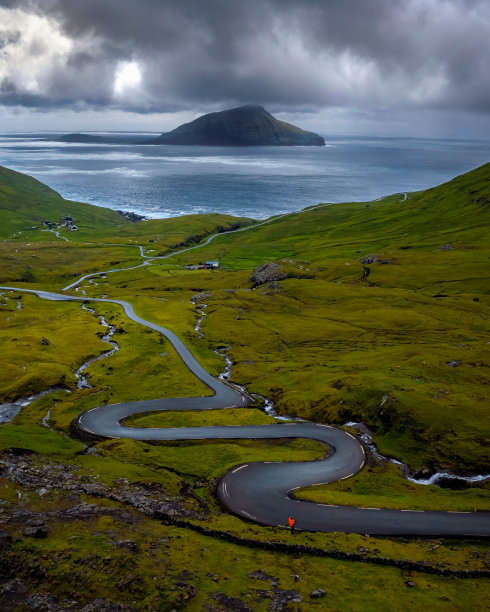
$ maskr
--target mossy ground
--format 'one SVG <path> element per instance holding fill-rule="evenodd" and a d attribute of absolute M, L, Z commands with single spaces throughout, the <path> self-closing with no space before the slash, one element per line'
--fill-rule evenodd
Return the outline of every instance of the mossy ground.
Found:
<path fill-rule="evenodd" d="M 232 380 L 275 400 L 276 410 L 322 422 L 366 421 L 380 450 L 407 463 L 414 469 L 438 466 L 469 472 L 483 471 L 488 464 L 486 407 L 490 404 L 488 325 L 490 313 L 488 277 L 488 238 L 489 165 L 441 187 L 402 199 L 398 194 L 378 202 L 317 207 L 242 233 L 221 236 L 206 247 L 134 270 L 116 273 L 82 284 L 87 295 L 130 300 L 139 315 L 176 331 L 210 373 L 218 374 L 225 364 L 213 349 L 228 346 L 233 363 Z M 110 358 L 92 364 L 87 372 L 93 389 L 77 389 L 73 372 L 84 360 L 108 350 L 98 319 L 75 303 L 47 302 L 29 294 L 4 291 L 0 299 L 1 344 L 0 393 L 3 402 L 56 386 L 64 387 L 23 408 L 12 423 L 0 428 L 0 449 L 30 449 L 40 461 L 54 460 L 77 467 L 79 478 L 113 485 L 120 479 L 158 487 L 181 500 L 181 481 L 188 480 L 208 506 L 207 517 L 190 521 L 242 537 L 268 541 L 292 541 L 288 531 L 263 527 L 229 515 L 214 498 L 215 480 L 228 468 L 250 460 L 307 460 L 322 456 L 326 449 L 311 442 L 189 442 L 150 444 L 128 440 L 93 442 L 89 453 L 80 441 L 70 438 L 70 422 L 82 411 L 101 404 L 149 398 L 208 394 L 207 388 L 189 374 L 164 338 L 127 320 L 116 305 L 90 304 L 120 331 L 114 337 L 121 349 Z M 302 609 L 484 609 L 488 588 L 486 581 L 447 578 L 360 563 L 248 549 L 185 529 L 167 526 L 130 508 L 131 519 L 115 520 L 109 516 L 67 524 L 53 517 L 46 539 L 25 537 L 16 523 L 3 525 L 15 539 L 5 559 L 27 579 L 33 591 L 45 589 L 63 599 L 83 591 L 86 601 L 100 597 L 145 609 L 204 609 L 219 605 L 209 597 L 218 591 L 243 600 L 253 609 L 266 610 L 271 596 L 259 601 L 261 591 L 272 587 L 247 575 L 260 568 L 277 577 L 281 589 L 296 589 L 303 598 Z M 158 253 L 242 221 L 207 215 L 132 224 L 111 211 L 67 203 L 40 183 L 3 170 L 0 177 L 4 241 L 0 243 L 1 284 L 59 290 L 80 275 L 115 267 L 128 267 L 142 263 L 136 247 L 85 245 L 86 241 L 142 244 Z M 298 497 L 330 503 L 425 509 L 471 510 L 488 508 L 488 491 L 480 486 L 459 492 L 411 484 L 391 465 L 368 467 L 350 480 L 301 492 Z M 355 535 L 297 533 L 293 542 L 354 553 L 361 547 L 393 560 L 409 559 L 452 569 L 484 568 L 485 545 L 476 541 L 372 538 Z M 139 427 L 271 422 L 269 417 L 253 408 L 239 412 L 143 415 L 130 421 Z M 55 509 L 71 503 L 63 491 L 42 495 L 3 478 L 0 489 L 3 511 Z M 47 232 L 28 229 L 44 217 L 55 219 L 71 213 L 80 221 L 76 241 L 68 243 Z M 248 279 L 255 265 L 275 259 L 292 276 L 274 285 L 254 288 Z M 198 317 L 192 296 L 207 292 L 202 340 L 193 329 Z M 220 271 L 186 271 L 181 265 L 207 259 L 219 259 Z M 370 274 L 364 281 L 361 258 L 372 253 L 388 263 L 369 263 Z M 308 593 L 317 588 L 326 588 L 327 597 L 316 603 Z M 140 553 L 113 545 L 130 537 Z M 88 501 L 107 508 L 117 503 L 101 497 Z M 39 567 L 42 580 L 25 573 L 28 566 Z M 183 500 L 192 509 L 197 501 Z"/>
<path fill-rule="evenodd" d="M 48 537 L 41 539 L 23 537 L 21 525 L 16 524 L 11 531 L 16 541 L 4 559 L 16 573 L 19 582 L 28 578 L 34 590 L 41 592 L 47 588 L 61 600 L 76 600 L 80 606 L 100 598 L 146 610 L 192 610 L 219 609 L 213 596 L 220 592 L 229 597 L 238 598 L 252 609 L 262 611 L 269 609 L 272 594 L 276 588 L 297 591 L 303 599 L 301 603 L 288 606 L 289 610 L 321 609 L 344 610 L 366 609 L 419 610 L 425 607 L 436 610 L 484 610 L 486 581 L 450 579 L 438 576 L 408 572 L 394 568 L 338 561 L 306 555 L 286 555 L 227 543 L 179 528 L 167 526 L 116 504 L 83 495 L 82 502 L 97 504 L 102 512 L 92 519 L 67 521 L 63 525 L 56 521 L 48 522 Z M 74 505 L 55 494 L 40 497 L 33 493 L 27 505 L 42 513 Z M 271 579 L 262 580 L 249 576 L 260 568 L 278 581 L 274 587 Z M 325 588 L 326 596 L 318 601 L 310 597 L 311 590 Z M 426 553 L 432 542 L 423 544 L 426 556 L 438 553 Z"/>

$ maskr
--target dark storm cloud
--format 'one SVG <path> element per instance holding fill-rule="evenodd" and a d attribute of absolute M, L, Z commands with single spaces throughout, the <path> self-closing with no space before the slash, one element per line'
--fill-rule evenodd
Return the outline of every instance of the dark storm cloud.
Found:
<path fill-rule="evenodd" d="M 490 80 L 487 73 L 490 54 L 490 2 L 484 0 L 249 0 L 0 0 L 0 47 L 0 103 L 63 107 L 68 106 L 112 107 L 147 112 L 243 103 L 257 101 L 278 110 L 316 109 L 339 106 L 358 108 L 449 108 L 488 113 L 490 109 Z M 133 67 L 115 83 L 116 76 L 129 64 Z M 139 69 L 141 80 L 134 75 Z"/>

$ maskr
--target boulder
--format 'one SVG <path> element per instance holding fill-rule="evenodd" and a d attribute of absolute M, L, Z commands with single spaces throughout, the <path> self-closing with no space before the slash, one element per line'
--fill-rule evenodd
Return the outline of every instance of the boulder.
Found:
<path fill-rule="evenodd" d="M 263 264 L 262 264 L 255 269 L 249 279 L 249 281 L 253 283 L 254 287 L 264 284 L 287 279 L 289 274 L 278 264 L 274 262 L 268 262 Z"/>
<path fill-rule="evenodd" d="M 278 612 L 287 611 L 290 603 L 300 603 L 302 599 L 301 595 L 297 591 L 293 590 L 275 589 L 272 595 L 268 610 Z"/>

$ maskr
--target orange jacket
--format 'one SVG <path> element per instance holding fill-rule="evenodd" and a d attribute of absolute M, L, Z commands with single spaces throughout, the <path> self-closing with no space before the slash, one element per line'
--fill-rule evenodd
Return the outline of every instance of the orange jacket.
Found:
<path fill-rule="evenodd" d="M 293 527 L 295 525 L 296 519 L 292 517 L 289 517 L 288 520 L 289 527 Z"/>

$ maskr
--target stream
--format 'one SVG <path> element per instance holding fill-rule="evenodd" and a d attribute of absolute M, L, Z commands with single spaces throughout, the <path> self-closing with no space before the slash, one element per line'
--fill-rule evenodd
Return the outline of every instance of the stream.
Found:
<path fill-rule="evenodd" d="M 77 389 L 93 388 L 88 381 L 87 376 L 83 373 L 90 364 L 113 355 L 119 348 L 118 344 L 112 340 L 116 328 L 106 322 L 104 316 L 100 315 L 93 309 L 82 304 L 81 308 L 98 317 L 102 326 L 108 328 L 108 332 L 102 337 L 103 341 L 108 343 L 112 346 L 111 350 L 105 352 L 98 356 L 91 358 L 81 365 L 74 373 L 77 380 Z M 0 425 L 11 422 L 21 409 L 44 396 L 53 392 L 63 390 L 69 392 L 69 390 L 61 387 L 54 387 L 26 397 L 22 397 L 13 402 L 9 402 L 0 404 Z M 51 408 L 41 422 L 50 429 L 49 422 Z M 22 309 L 19 297 L 17 299 L 17 308 Z"/>
<path fill-rule="evenodd" d="M 373 433 L 364 422 L 347 422 L 343 426 L 353 428 L 360 434 L 359 436 L 364 445 L 369 449 L 371 453 L 377 460 L 391 463 L 398 466 L 400 470 L 406 479 L 416 484 L 425 485 L 434 485 L 446 488 L 459 488 L 458 484 L 466 485 L 472 483 L 485 481 L 490 479 L 490 474 L 482 475 L 464 476 L 455 474 L 447 470 L 442 470 L 434 473 L 426 478 L 422 477 L 416 477 L 407 464 L 405 464 L 393 458 L 382 455 L 378 450 L 372 439 Z"/>
<path fill-rule="evenodd" d="M 116 329 L 115 327 L 107 323 L 103 315 L 98 315 L 94 309 L 90 308 L 84 304 L 82 304 L 82 308 L 99 318 L 101 325 L 108 328 L 108 332 L 101 339 L 105 342 L 109 343 L 112 347 L 110 350 L 88 360 L 73 373 L 77 379 L 77 388 L 81 389 L 86 388 L 93 388 L 91 384 L 88 381 L 87 376 L 83 374 L 87 367 L 93 363 L 111 356 L 119 349 L 118 344 L 114 341 L 112 339 Z"/>
<path fill-rule="evenodd" d="M 217 376 L 220 380 L 226 382 L 242 393 L 253 399 L 259 405 L 260 409 L 268 415 L 279 421 L 288 421 L 292 420 L 296 421 L 307 422 L 303 419 L 285 415 L 280 415 L 275 411 L 273 401 L 258 393 L 251 393 L 243 386 L 230 382 L 233 362 L 227 353 L 233 347 L 228 344 L 213 350 L 214 352 L 225 359 L 225 369 Z M 204 334 L 201 330 L 201 325 L 203 320 L 206 315 L 205 310 L 208 305 L 204 303 L 197 304 L 192 298 L 191 303 L 195 305 L 199 318 L 194 328 L 200 339 L 204 339 Z"/>

